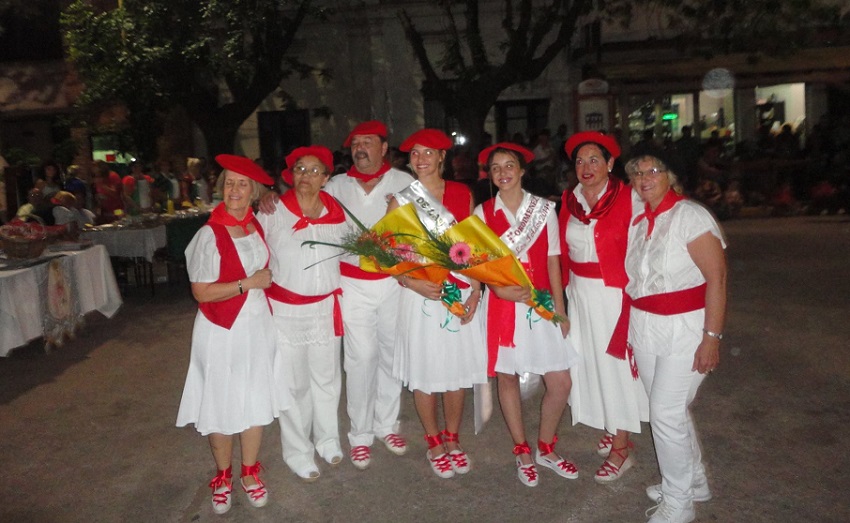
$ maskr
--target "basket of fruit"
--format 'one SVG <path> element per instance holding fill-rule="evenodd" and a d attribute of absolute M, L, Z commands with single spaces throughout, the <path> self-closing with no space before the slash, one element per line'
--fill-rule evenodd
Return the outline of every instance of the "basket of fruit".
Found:
<path fill-rule="evenodd" d="M 0 227 L 0 245 L 8 258 L 23 259 L 31 259 L 39 257 L 44 251 L 48 242 L 46 229 L 41 223 L 17 221 Z"/>

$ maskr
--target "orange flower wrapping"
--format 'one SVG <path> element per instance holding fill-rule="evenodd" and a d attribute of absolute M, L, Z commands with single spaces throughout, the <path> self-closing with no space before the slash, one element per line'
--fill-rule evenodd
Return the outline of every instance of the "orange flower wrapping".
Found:
<path fill-rule="evenodd" d="M 440 283 L 446 279 L 449 273 L 447 269 L 431 265 L 427 265 L 415 262 L 401 262 L 391 267 L 381 267 L 374 258 L 361 257 L 360 262 L 360 268 L 365 271 L 370 272 L 378 272 L 395 276 L 407 275 L 413 278 L 430 281 L 436 283 Z"/>

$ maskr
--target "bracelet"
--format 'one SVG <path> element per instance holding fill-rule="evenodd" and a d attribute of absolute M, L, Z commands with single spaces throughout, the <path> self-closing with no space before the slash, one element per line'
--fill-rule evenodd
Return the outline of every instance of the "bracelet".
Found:
<path fill-rule="evenodd" d="M 240 280 L 238 280 L 238 287 L 239 293 L 240 295 L 244 293 L 242 285 L 242 281 Z"/>
<path fill-rule="evenodd" d="M 710 331 L 706 329 L 703 329 L 704 334 L 722 341 L 723 338 L 723 334 L 721 333 L 717 333 Z"/>

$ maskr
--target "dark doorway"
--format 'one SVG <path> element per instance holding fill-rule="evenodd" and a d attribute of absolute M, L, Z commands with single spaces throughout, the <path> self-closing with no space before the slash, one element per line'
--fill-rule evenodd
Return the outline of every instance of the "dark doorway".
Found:
<path fill-rule="evenodd" d="M 517 100 L 497 102 L 495 107 L 496 115 L 497 136 L 499 141 L 509 141 L 517 133 L 521 134 L 526 141 L 530 138 L 526 134 L 528 130 L 538 131 L 548 126 L 549 99 L 537 99 L 535 100 Z"/>
<path fill-rule="evenodd" d="M 281 171 L 285 165 L 284 157 L 296 147 L 311 145 L 309 110 L 290 110 L 282 111 L 258 112 L 258 127 L 260 143 L 260 150 L 263 166 L 269 171 L 275 175 Z"/>

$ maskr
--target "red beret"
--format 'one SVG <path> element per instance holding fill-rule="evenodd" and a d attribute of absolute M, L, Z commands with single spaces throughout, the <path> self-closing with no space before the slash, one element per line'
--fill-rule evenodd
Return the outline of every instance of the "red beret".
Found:
<path fill-rule="evenodd" d="M 509 142 L 501 142 L 486 148 L 479 153 L 478 158 L 478 165 L 487 166 L 490 155 L 497 149 L 505 149 L 513 151 L 522 156 L 526 163 L 530 163 L 534 158 L 533 152 L 522 146 Z"/>
<path fill-rule="evenodd" d="M 291 169 L 300 158 L 307 156 L 314 156 L 327 168 L 328 173 L 332 173 L 334 169 L 333 153 L 327 147 L 314 145 L 313 146 L 299 147 L 293 150 L 290 154 L 285 157 L 287 168 L 283 170 L 281 174 L 284 180 L 288 185 L 292 186 L 294 181 Z"/>
<path fill-rule="evenodd" d="M 452 148 L 453 142 L 446 134 L 439 130 L 427 128 L 415 132 L 411 135 L 400 145 L 399 150 L 403 152 L 409 152 L 414 146 L 418 144 L 428 148 L 440 150 L 448 150 Z"/>
<path fill-rule="evenodd" d="M 227 154 L 220 154 L 215 158 L 219 165 L 224 169 L 247 177 L 263 185 L 273 185 L 274 181 L 265 171 L 265 170 L 253 161 L 245 157 Z"/>
<path fill-rule="evenodd" d="M 386 125 L 379 121 L 373 120 L 360 123 L 352 130 L 342 145 L 345 147 L 349 147 L 351 143 L 352 139 L 355 135 L 376 135 L 382 138 L 386 139 L 388 135 Z"/>
<path fill-rule="evenodd" d="M 604 149 L 614 158 L 619 158 L 621 151 L 616 139 L 612 136 L 603 134 L 597 131 L 584 131 L 572 135 L 565 143 L 564 150 L 571 159 L 575 160 L 574 156 L 575 150 L 578 146 L 587 143 L 593 143 Z"/>

